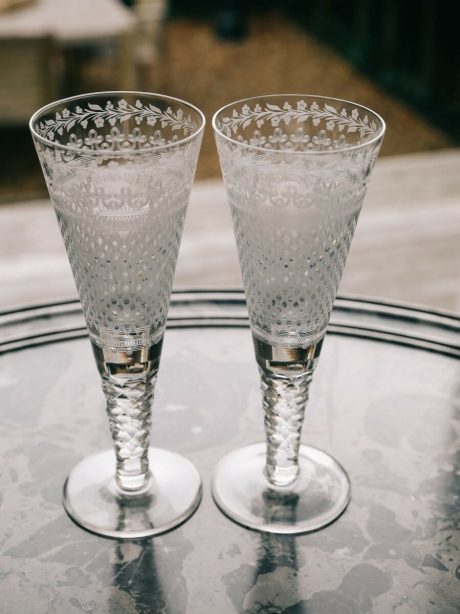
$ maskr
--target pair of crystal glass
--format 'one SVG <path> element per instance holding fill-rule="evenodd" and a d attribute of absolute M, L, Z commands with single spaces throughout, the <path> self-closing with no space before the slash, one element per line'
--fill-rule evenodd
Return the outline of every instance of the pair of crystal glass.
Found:
<path fill-rule="evenodd" d="M 201 499 L 201 479 L 192 462 L 171 451 L 150 447 L 151 409 L 178 250 L 205 123 L 204 113 L 190 104 L 167 96 L 136 92 L 102 92 L 65 99 L 38 110 L 31 119 L 30 128 L 73 271 L 105 397 L 114 449 L 88 457 L 73 469 L 64 486 L 64 508 L 79 525 L 95 533 L 116 538 L 141 538 L 161 533 L 181 523 L 195 511 Z M 375 112 L 350 102 L 317 96 L 279 95 L 247 99 L 227 105 L 214 114 L 213 126 L 234 226 L 258 367 L 261 374 L 266 440 L 229 453 L 217 466 L 212 483 L 213 498 L 224 513 L 244 526 L 268 532 L 299 533 L 320 529 L 338 517 L 350 501 L 350 482 L 343 468 L 328 453 L 300 443 L 308 392 L 368 182 L 386 128 L 383 121 Z"/>

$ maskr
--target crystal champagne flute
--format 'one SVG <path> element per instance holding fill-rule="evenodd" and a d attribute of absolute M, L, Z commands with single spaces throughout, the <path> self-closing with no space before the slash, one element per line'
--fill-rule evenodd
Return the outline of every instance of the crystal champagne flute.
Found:
<path fill-rule="evenodd" d="M 328 454 L 312 446 L 301 445 L 301 433 L 310 384 L 320 353 L 330 315 L 371 172 L 379 151 L 385 129 L 384 121 L 373 111 L 351 102 L 317 96 L 277 95 L 242 100 L 225 106 L 214 115 L 213 124 L 226 190 L 231 209 L 257 362 L 261 377 L 265 420 L 266 443 L 257 443 L 232 452 L 222 459 L 215 472 L 212 489 L 215 501 L 228 516 L 246 526 L 263 531 L 297 533 L 312 531 L 330 523 L 342 513 L 350 499 L 350 483 L 344 468 Z"/>
<path fill-rule="evenodd" d="M 201 496 L 201 480 L 195 468 L 188 460 L 173 452 L 150 447 L 151 406 L 159 365 L 173 278 L 184 220 L 205 123 L 202 112 L 186 102 L 161 95 L 131 92 L 103 92 L 83 95 L 55 102 L 37 111 L 30 120 L 30 128 L 66 248 L 80 298 L 107 405 L 107 411 L 114 449 L 90 456 L 73 469 L 64 486 L 65 511 L 80 525 L 98 534 L 119 538 L 145 537 L 168 530 L 186 519 L 198 506 Z"/>

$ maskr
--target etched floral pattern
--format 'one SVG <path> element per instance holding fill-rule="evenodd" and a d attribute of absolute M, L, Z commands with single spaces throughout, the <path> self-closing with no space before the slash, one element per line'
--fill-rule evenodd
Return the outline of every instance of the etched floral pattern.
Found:
<path fill-rule="evenodd" d="M 201 140 L 199 112 L 179 101 L 170 104 L 167 99 L 132 95 L 118 99 L 94 95 L 76 99 L 47 110 L 33 120 L 35 143 L 58 220 L 81 301 L 90 335 L 97 344 L 116 348 L 146 346 L 157 342 L 163 335 L 175 267 L 184 220 Z"/>
<path fill-rule="evenodd" d="M 145 124 L 151 127 L 156 126 L 163 129 L 167 127 L 174 131 L 181 131 L 185 137 L 197 130 L 197 125 L 190 115 L 185 113 L 181 108 L 174 110 L 169 106 L 163 110 L 151 103 L 145 103 L 138 99 L 132 104 L 122 98 L 114 103 L 110 99 L 102 105 L 94 102 L 80 103 L 84 106 L 78 105 L 71 109 L 67 108 L 55 113 L 54 116 L 37 122 L 36 129 L 39 135 L 51 141 L 55 141 L 75 147 L 93 147 L 105 142 L 109 144 L 131 144 L 132 148 L 156 145 L 162 145 L 178 139 L 178 136 L 167 139 L 163 138 L 160 130 L 155 131 L 154 135 L 149 137 L 143 134 L 140 128 L 136 128 L 125 136 L 120 129 L 114 127 L 133 120 L 138 126 Z M 78 126 L 85 130 L 89 129 L 87 137 L 83 139 L 70 131 Z M 108 127 L 116 128 L 108 134 L 102 136 L 95 130 Z M 66 133 L 69 139 L 66 144 L 61 137 L 65 138 Z"/>
<path fill-rule="evenodd" d="M 298 457 L 301 433 L 309 387 L 315 365 L 292 358 L 293 348 L 314 351 L 317 358 L 330 316 L 364 197 L 369 177 L 380 147 L 384 126 L 377 116 L 348 103 L 336 108 L 333 103 L 290 96 L 279 104 L 273 103 L 281 97 L 232 104 L 218 112 L 215 120 L 215 135 L 230 206 L 262 386 L 267 448 L 266 475 L 271 485 L 284 486 L 294 483 L 299 470 Z M 259 345 L 288 351 L 269 364 L 257 354 Z"/>
<path fill-rule="evenodd" d="M 370 140 L 379 135 L 379 124 L 373 116 L 356 108 L 341 107 L 330 102 L 319 99 L 311 102 L 299 98 L 294 103 L 287 101 L 276 104 L 272 102 L 257 103 L 251 108 L 247 102 L 239 108 L 235 106 L 228 115 L 223 113 L 217 120 L 216 125 L 224 135 L 235 138 L 240 142 L 253 146 L 267 149 L 300 150 L 336 149 L 349 147 L 363 141 Z M 357 138 L 352 141 L 346 137 L 356 132 Z M 267 126 L 274 130 L 268 133 Z M 265 134 L 261 133 L 261 128 L 265 128 Z M 285 130 L 295 125 L 295 129 Z"/>
<path fill-rule="evenodd" d="M 251 105 L 239 103 L 221 111 L 216 118 L 216 136 L 223 174 L 232 213 L 235 235 L 252 326 L 255 334 L 269 343 L 307 346 L 320 340 L 324 335 L 350 246 L 372 168 L 378 154 L 381 140 L 375 136 L 382 132 L 378 118 L 349 104 L 338 110 L 331 103 L 292 98 L 278 104 L 262 100 Z"/>

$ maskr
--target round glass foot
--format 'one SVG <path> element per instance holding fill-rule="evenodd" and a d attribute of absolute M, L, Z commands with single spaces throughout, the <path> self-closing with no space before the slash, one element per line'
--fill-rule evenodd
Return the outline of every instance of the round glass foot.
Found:
<path fill-rule="evenodd" d="M 156 448 L 149 448 L 149 463 L 154 473 L 148 488 L 141 494 L 131 495 L 120 495 L 115 483 L 115 453 L 111 450 L 88 457 L 76 466 L 69 475 L 64 486 L 64 507 L 71 518 L 82 527 L 96 534 L 119 539 L 133 539 L 152 536 L 169 530 L 185 521 L 197 508 L 201 499 L 201 479 L 193 464 L 185 458 L 173 452 Z"/>
<path fill-rule="evenodd" d="M 300 476 L 291 487 L 278 488 L 271 486 L 265 475 L 266 447 L 265 443 L 258 443 L 233 451 L 223 458 L 218 465 L 213 479 L 212 488 L 214 500 L 223 512 L 233 520 L 244 526 L 261 531 L 284 534 L 293 534 L 310 532 L 321 528 L 333 522 L 345 509 L 350 501 L 351 489 L 349 478 L 341 465 L 326 453 L 314 447 L 302 445 L 299 452 Z"/>

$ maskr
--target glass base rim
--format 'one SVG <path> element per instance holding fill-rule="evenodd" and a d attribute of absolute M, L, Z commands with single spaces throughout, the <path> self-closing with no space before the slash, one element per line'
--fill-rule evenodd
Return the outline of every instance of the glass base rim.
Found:
<path fill-rule="evenodd" d="M 85 458 L 72 469 L 65 481 L 63 491 L 63 503 L 65 511 L 72 520 L 83 529 L 100 536 L 122 540 L 147 538 L 167 532 L 185 522 L 198 509 L 202 496 L 202 481 L 197 469 L 188 459 L 177 453 L 159 448 L 149 447 L 149 464 L 153 473 L 151 490 L 139 496 L 117 496 L 116 491 L 113 487 L 115 472 L 115 454 L 113 450 L 108 450 L 94 454 Z M 130 525 L 123 528 L 116 526 L 122 516 Z M 131 512 L 130 518 L 125 516 Z"/>
<path fill-rule="evenodd" d="M 229 518 L 244 527 L 260 532 L 280 534 L 299 534 L 317 531 L 331 524 L 341 516 L 346 509 L 351 499 L 351 484 L 347 473 L 340 463 L 327 453 L 313 446 L 302 444 L 299 450 L 300 475 L 291 487 L 272 487 L 265 475 L 266 443 L 256 443 L 232 451 L 220 460 L 215 470 L 212 480 L 212 496 L 219 509 Z M 267 496 L 274 499 L 283 500 L 292 506 L 294 501 L 296 518 L 285 518 L 281 521 L 269 521 L 263 513 L 267 508 Z M 328 502 L 324 492 L 315 492 L 305 487 L 312 484 L 311 475 L 312 469 L 324 477 L 325 489 L 329 483 L 329 491 L 335 490 Z M 321 509 L 321 503 L 324 509 L 319 513 L 314 513 L 315 505 Z M 247 498 L 244 493 L 252 493 Z M 248 507 L 252 501 L 252 508 Z"/>

